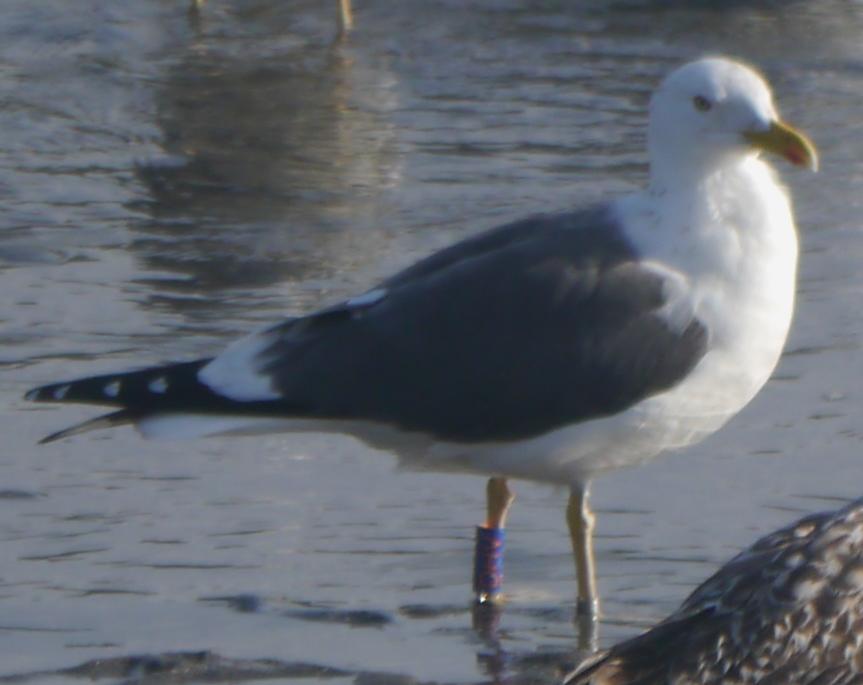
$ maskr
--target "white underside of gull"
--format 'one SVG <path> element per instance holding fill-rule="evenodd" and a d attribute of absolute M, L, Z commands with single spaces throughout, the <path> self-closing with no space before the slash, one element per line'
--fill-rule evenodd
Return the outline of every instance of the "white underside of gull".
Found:
<path fill-rule="evenodd" d="M 646 258 L 678 272 L 687 286 L 689 304 L 710 333 L 708 352 L 685 379 L 668 391 L 653 396 L 616 415 L 566 427 L 533 439 L 505 445 L 434 445 L 425 457 L 426 464 L 434 461 L 464 463 L 473 471 L 578 485 L 603 472 L 636 465 L 664 452 L 687 447 L 714 432 L 752 400 L 773 372 L 784 346 L 793 314 L 798 245 L 792 212 L 786 193 L 771 168 L 753 155 L 704 179 L 699 188 L 683 188 L 677 193 L 643 193 L 619 200 L 616 208 L 629 236 Z M 669 312 L 669 322 L 674 325 L 674 312 Z"/>
<path fill-rule="evenodd" d="M 150 417 L 138 425 L 145 437 L 168 438 L 250 433 L 337 431 L 352 435 L 375 447 L 395 452 L 407 468 L 492 474 L 563 484 L 581 484 L 600 473 L 641 463 L 659 453 L 692 445 L 720 427 L 754 397 L 778 363 L 792 317 L 797 257 L 797 241 L 789 199 L 770 168 L 752 153 L 726 161 L 711 174 L 681 174 L 673 192 L 655 188 L 617 201 L 614 207 L 630 240 L 655 267 L 670 274 L 669 287 L 674 289 L 666 315 L 670 326 L 694 313 L 709 331 L 709 350 L 688 376 L 670 390 L 651 397 L 618 414 L 565 427 L 534 438 L 507 443 L 459 443 L 435 441 L 428 436 L 359 421 L 300 420 L 257 417 L 218 417 L 184 414 Z M 236 378 L 235 369 L 208 369 L 204 379 L 217 386 L 222 377 Z M 272 392 L 253 383 L 241 395 Z"/>

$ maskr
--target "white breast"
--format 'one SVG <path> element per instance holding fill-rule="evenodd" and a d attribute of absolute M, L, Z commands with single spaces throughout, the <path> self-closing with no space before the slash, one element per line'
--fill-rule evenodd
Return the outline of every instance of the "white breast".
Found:
<path fill-rule="evenodd" d="M 702 198 L 700 204 L 682 208 L 674 197 L 654 201 L 657 223 L 646 233 L 633 234 L 644 251 L 679 270 L 688 282 L 695 315 L 709 330 L 709 351 L 690 375 L 671 391 L 652 397 L 633 408 L 634 419 L 644 432 L 656 432 L 664 449 L 679 448 L 706 437 L 739 411 L 756 395 L 775 369 L 785 343 L 793 313 L 798 245 L 789 199 L 769 167 L 753 156 L 735 168 L 708 180 L 704 191 L 689 196 Z M 678 223 L 688 221 L 688 231 Z M 636 203 L 652 202 L 642 197 Z"/>
<path fill-rule="evenodd" d="M 793 310 L 797 256 L 797 239 L 788 197 L 767 166 L 752 156 L 735 168 L 709 180 L 704 188 L 675 197 L 632 196 L 618 203 L 618 211 L 638 249 L 653 262 L 680 275 L 673 279 L 676 298 L 681 287 L 688 289 L 688 304 L 677 303 L 669 315 L 672 326 L 676 311 L 690 311 L 709 329 L 709 350 L 687 378 L 669 391 L 650 397 L 620 414 L 565 427 L 539 437 L 512 444 L 478 445 L 436 444 L 423 454 L 424 468 L 459 468 L 561 483 L 582 483 L 600 473 L 643 462 L 663 451 L 684 447 L 698 441 L 718 429 L 752 399 L 768 379 L 778 361 L 788 333 Z"/>

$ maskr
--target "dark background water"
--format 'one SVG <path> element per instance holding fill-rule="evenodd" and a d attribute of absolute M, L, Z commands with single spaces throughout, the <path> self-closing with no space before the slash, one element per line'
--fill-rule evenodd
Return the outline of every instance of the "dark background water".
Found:
<path fill-rule="evenodd" d="M 0 469 L 0 674 L 47 673 L 98 658 L 204 649 L 224 658 L 309 662 L 343 671 L 312 673 L 308 680 L 382 682 L 381 677 L 464 683 L 520 676 L 553 681 L 555 669 L 575 657 L 572 564 L 564 521 L 565 493 L 521 483 L 510 523 L 507 575 L 510 602 L 495 625 L 475 632 L 468 607 L 473 527 L 484 515 L 482 478 L 396 473 L 391 458 L 332 435 L 153 444 L 124 429 L 37 448 L 36 439 L 93 411 L 28 405 L 18 397 L 36 383 L 211 353 L 254 326 L 362 291 L 380 277 L 459 237 L 536 211 L 563 209 L 635 188 L 645 180 L 644 111 L 651 88 L 676 64 L 711 51 L 747 58 L 768 73 L 785 116 L 812 134 L 823 155 L 820 175 L 781 169 L 795 196 L 803 246 L 798 312 L 787 352 L 767 389 L 723 431 L 694 449 L 597 481 L 598 561 L 605 613 L 600 642 L 608 644 L 661 617 L 735 550 L 793 517 L 863 493 L 861 453 L 861 268 L 863 7 L 853 2 L 731 2 L 444 0 L 355 0 L 357 29 L 342 41 L 336 36 L 335 3 L 328 0 L 209 0 L 196 17 L 181 0 L 138 0 L 126 3 L 5 0 L 0 7 L 0 276 L 3 294 Z M 51 674 L 52 682 L 117 672 L 86 670 Z"/>

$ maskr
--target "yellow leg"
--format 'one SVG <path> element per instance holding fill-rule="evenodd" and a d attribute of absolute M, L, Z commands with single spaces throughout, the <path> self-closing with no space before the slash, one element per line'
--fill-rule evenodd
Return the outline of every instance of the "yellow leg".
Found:
<path fill-rule="evenodd" d="M 339 4 L 339 32 L 343 34 L 349 31 L 353 28 L 353 18 L 351 0 L 338 0 Z"/>
<path fill-rule="evenodd" d="M 578 591 L 577 598 L 577 614 L 584 616 L 598 617 L 599 609 L 593 549 L 593 534 L 595 518 L 590 508 L 588 486 L 572 489 L 567 510 L 567 518 L 575 561 Z"/>
<path fill-rule="evenodd" d="M 514 499 L 514 495 L 510 489 L 506 478 L 498 477 L 493 477 L 488 480 L 486 493 L 487 497 L 487 515 L 485 523 L 485 528 L 504 528 L 508 512 Z"/>

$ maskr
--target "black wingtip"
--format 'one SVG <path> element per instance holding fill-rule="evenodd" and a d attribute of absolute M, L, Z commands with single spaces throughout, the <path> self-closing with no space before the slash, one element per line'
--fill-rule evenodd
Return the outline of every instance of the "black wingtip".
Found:
<path fill-rule="evenodd" d="M 141 416 L 129 410 L 125 409 L 96 417 L 54 433 L 50 434 L 38 441 L 39 446 L 57 441 L 67 437 L 90 431 L 109 428 L 134 422 L 134 421 Z"/>
<path fill-rule="evenodd" d="M 68 434 L 68 430 L 63 430 L 51 434 L 41 439 L 37 442 L 37 445 L 43 445 L 51 443 L 61 439 Z"/>
<path fill-rule="evenodd" d="M 45 388 L 44 387 L 40 387 L 29 390 L 23 397 L 24 401 L 29 401 L 34 402 L 41 401 L 45 398 L 43 396 Z"/>
<path fill-rule="evenodd" d="M 37 387 L 30 390 L 24 395 L 24 400 L 34 402 L 60 402 L 64 400 L 72 387 L 73 383 L 68 382 L 66 383 L 56 383 Z"/>

